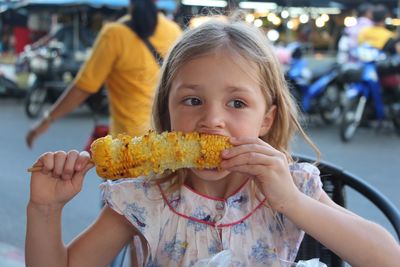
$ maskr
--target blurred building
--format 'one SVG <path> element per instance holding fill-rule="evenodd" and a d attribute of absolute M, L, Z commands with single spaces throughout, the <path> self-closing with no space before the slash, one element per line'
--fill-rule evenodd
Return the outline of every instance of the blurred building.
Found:
<path fill-rule="evenodd" d="M 355 11 L 359 4 L 365 2 L 361 0 L 336 0 L 332 1 L 318 0 L 271 0 L 267 1 L 247 0 L 181 0 L 176 12 L 175 19 L 184 27 L 191 27 L 203 21 L 202 16 L 208 16 L 211 14 L 217 16 L 228 15 L 237 8 L 242 10 L 247 14 L 243 17 L 247 22 L 263 29 L 271 41 L 275 43 L 289 43 L 295 41 L 299 41 L 304 43 L 313 50 L 328 50 L 332 51 L 336 49 L 338 40 L 346 24 L 352 23 L 355 19 Z M 387 20 L 387 27 L 393 29 L 399 25 L 399 19 L 397 18 L 397 0 L 374 0 L 368 2 L 375 3 L 385 3 L 392 11 L 392 18 Z"/>
<path fill-rule="evenodd" d="M 212 15 L 222 17 L 230 14 L 237 9 L 242 10 L 242 19 L 263 29 L 272 42 L 285 44 L 295 41 L 304 42 L 310 49 L 323 50 L 336 50 L 337 41 L 345 25 L 351 25 L 355 20 L 355 11 L 358 5 L 365 1 L 359 0 L 335 0 L 331 1 L 321 0 L 196 0 L 156 0 L 157 5 L 162 12 L 179 23 L 183 27 L 194 27 L 206 20 L 204 17 Z M 34 41 L 50 31 L 54 24 L 54 16 L 59 14 L 73 16 L 72 22 L 75 27 L 87 27 L 95 33 L 99 30 L 105 21 L 114 20 L 125 13 L 130 0 L 28 0 L 0 1 L 0 31 L 2 36 L 0 46 L 1 51 L 9 50 L 20 51 L 24 44 Z M 394 30 L 400 25 L 400 21 L 397 17 L 398 11 L 398 0 L 370 0 L 369 3 L 382 3 L 387 5 L 392 12 L 392 16 L 387 21 L 387 28 Z"/>

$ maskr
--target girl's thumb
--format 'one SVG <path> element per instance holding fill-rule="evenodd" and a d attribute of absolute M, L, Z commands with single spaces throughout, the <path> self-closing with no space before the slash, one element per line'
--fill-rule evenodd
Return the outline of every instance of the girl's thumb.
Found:
<path fill-rule="evenodd" d="M 86 174 L 90 169 L 94 167 L 94 163 L 90 162 L 88 163 L 87 163 L 85 167 L 78 173 L 77 174 L 74 178 L 74 179 L 73 183 L 77 185 L 80 189 L 82 187 L 83 181 Z"/>
<path fill-rule="evenodd" d="M 86 174 L 89 170 L 95 166 L 94 163 L 90 162 L 84 167 L 84 169 L 82 171 L 83 176 L 86 175 Z"/>

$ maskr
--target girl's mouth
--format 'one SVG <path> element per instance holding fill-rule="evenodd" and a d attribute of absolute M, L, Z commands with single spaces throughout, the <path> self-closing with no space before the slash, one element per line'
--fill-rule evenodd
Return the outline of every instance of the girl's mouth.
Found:
<path fill-rule="evenodd" d="M 206 168 L 203 170 L 207 171 L 211 171 L 216 172 L 220 170 L 217 168 Z"/>

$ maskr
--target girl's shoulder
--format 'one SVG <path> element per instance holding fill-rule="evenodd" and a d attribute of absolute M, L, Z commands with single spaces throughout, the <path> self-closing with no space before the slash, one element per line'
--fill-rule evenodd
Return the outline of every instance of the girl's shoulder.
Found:
<path fill-rule="evenodd" d="M 302 173 L 306 173 L 315 175 L 319 175 L 320 173 L 318 167 L 313 164 L 306 162 L 297 162 L 289 164 L 289 168 L 292 173 L 298 173 L 296 172 Z"/>
<path fill-rule="evenodd" d="M 100 188 L 103 194 L 103 199 L 109 202 L 115 202 L 128 203 L 140 201 L 143 203 L 150 202 L 154 205 L 154 201 L 158 201 L 161 200 L 159 187 L 154 183 L 150 182 L 147 177 L 139 177 L 137 178 L 129 178 L 116 180 L 114 181 L 108 180 L 100 184 Z"/>
<path fill-rule="evenodd" d="M 125 178 L 114 180 L 106 180 L 102 183 L 100 184 L 100 188 L 105 189 L 103 188 L 110 187 L 136 187 L 142 185 L 142 186 L 151 185 L 147 180 L 146 177 L 145 177 L 139 176 L 141 177 L 133 178 Z"/>
<path fill-rule="evenodd" d="M 319 199 L 322 192 L 322 183 L 320 177 L 320 172 L 318 168 L 314 165 L 309 163 L 303 162 L 299 162 L 288 165 L 293 178 L 294 182 L 301 192 L 315 199 Z"/>
<path fill-rule="evenodd" d="M 106 181 L 100 185 L 104 202 L 112 209 L 121 215 L 125 216 L 126 219 L 131 222 L 134 227 L 144 235 L 147 231 L 152 231 L 157 228 L 157 224 L 153 223 L 159 221 L 161 212 L 164 206 L 163 199 L 160 193 L 159 187 L 155 183 L 149 182 L 147 178 L 143 177 L 127 179 L 122 179 L 115 181 Z"/>

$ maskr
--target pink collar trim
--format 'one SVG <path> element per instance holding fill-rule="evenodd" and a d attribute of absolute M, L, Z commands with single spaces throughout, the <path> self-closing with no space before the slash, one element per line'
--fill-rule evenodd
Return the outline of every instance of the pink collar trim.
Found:
<path fill-rule="evenodd" d="M 209 196 L 202 193 L 196 191 L 187 185 L 185 184 L 182 186 L 184 187 L 193 193 L 200 196 L 205 198 L 208 199 L 216 201 L 225 201 L 229 198 L 233 196 L 243 189 L 243 187 L 247 184 L 250 179 L 248 178 L 230 195 L 226 198 L 221 198 Z"/>
<path fill-rule="evenodd" d="M 259 202 L 256 207 L 252 209 L 249 213 L 239 219 L 229 223 L 221 223 L 219 224 L 215 222 L 203 220 L 190 216 L 184 214 L 176 210 L 172 205 L 170 201 L 169 201 L 162 188 L 158 183 L 157 185 L 158 187 L 164 200 L 164 201 L 172 212 L 179 216 L 189 220 L 219 228 L 228 227 L 241 223 L 245 220 L 249 218 L 251 216 L 261 207 L 265 204 L 266 200 L 266 198 Z M 202 195 L 192 190 L 188 187 L 187 187 L 190 191 L 194 193 L 203 197 L 205 197 L 212 200 L 225 201 L 224 199 L 221 200 Z M 232 196 L 239 192 L 247 183 L 249 179 L 235 192 L 237 193 L 233 194 L 232 195 Z"/>

